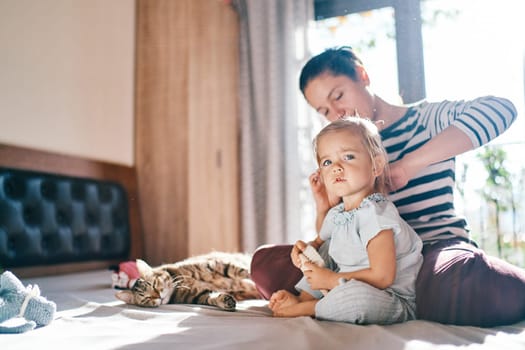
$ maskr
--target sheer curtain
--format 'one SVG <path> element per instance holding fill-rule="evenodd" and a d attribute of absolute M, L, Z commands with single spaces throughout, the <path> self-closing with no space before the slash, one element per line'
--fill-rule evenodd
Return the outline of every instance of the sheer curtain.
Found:
<path fill-rule="evenodd" d="M 313 19 L 313 0 L 234 0 L 233 5 L 239 13 L 240 21 L 240 80 L 241 168 L 241 191 L 242 231 L 243 249 L 250 253 L 261 244 L 292 243 L 301 235 L 301 213 L 300 202 L 302 174 L 300 158 L 298 152 L 298 115 L 299 103 L 298 74 L 306 56 L 308 27 Z"/>

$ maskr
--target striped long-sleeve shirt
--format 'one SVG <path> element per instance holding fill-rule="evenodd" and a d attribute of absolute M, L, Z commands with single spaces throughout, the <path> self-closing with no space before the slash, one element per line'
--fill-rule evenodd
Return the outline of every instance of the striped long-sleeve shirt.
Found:
<path fill-rule="evenodd" d="M 469 101 L 445 101 L 437 103 L 423 102 L 410 107 L 405 116 L 380 132 L 391 162 L 401 159 L 405 154 L 412 152 L 420 147 L 449 126 L 453 125 L 465 133 L 470 139 L 474 147 L 478 147 L 490 141 L 506 130 L 516 118 L 516 111 L 514 105 L 506 99 L 489 96 Z M 424 242 L 428 242 L 455 237 L 462 237 L 468 239 L 467 223 L 463 218 L 456 215 L 453 203 L 453 192 L 455 180 L 455 158 L 433 164 L 424 169 L 412 179 L 408 183 L 405 187 L 390 195 L 390 199 L 395 203 L 401 215 L 415 230 Z"/>

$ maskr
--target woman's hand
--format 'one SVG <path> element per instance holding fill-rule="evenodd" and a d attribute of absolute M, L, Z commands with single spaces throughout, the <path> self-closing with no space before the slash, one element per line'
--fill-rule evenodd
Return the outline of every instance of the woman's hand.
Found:
<path fill-rule="evenodd" d="M 400 160 L 389 164 L 389 173 L 390 177 L 389 188 L 388 187 L 389 192 L 395 191 L 407 185 L 407 184 L 410 179 L 407 173 L 402 164 L 402 160 Z"/>
<path fill-rule="evenodd" d="M 338 279 L 339 277 L 337 273 L 327 268 L 321 267 L 309 262 L 305 262 L 305 266 L 304 275 L 311 288 L 315 290 L 330 290 L 334 288 L 338 285 Z"/>
<path fill-rule="evenodd" d="M 303 252 L 307 245 L 304 241 L 298 240 L 293 247 L 291 253 L 291 258 L 292 262 L 297 268 L 301 269 L 301 261 L 299 257 L 299 254 Z"/>
<path fill-rule="evenodd" d="M 471 150 L 473 146 L 470 140 L 464 132 L 454 126 L 449 126 L 444 130 L 415 151 L 404 155 L 402 159 L 389 164 L 391 184 L 388 189 L 391 191 L 396 191 L 406 186 L 410 180 L 414 178 L 425 168 L 432 164 L 443 161 L 462 153 Z"/>

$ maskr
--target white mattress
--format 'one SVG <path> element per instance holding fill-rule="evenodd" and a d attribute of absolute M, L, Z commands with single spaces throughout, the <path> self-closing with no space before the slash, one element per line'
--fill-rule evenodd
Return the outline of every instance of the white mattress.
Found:
<path fill-rule="evenodd" d="M 23 280 L 24 284 L 38 284 L 44 296 L 57 303 L 58 311 L 55 320 L 49 325 L 21 334 L 10 334 L 0 335 L 0 348 L 8 350 L 24 349 L 68 349 L 72 350 L 137 349 L 306 349 L 386 349 L 390 350 L 405 349 L 525 349 L 525 321 L 514 325 L 487 329 L 472 327 L 449 326 L 423 321 L 415 321 L 389 326 L 360 326 L 342 323 L 318 321 L 308 317 L 280 319 L 271 317 L 266 300 L 240 302 L 236 312 L 225 312 L 214 308 L 191 305 L 167 305 L 154 309 L 149 309 L 126 305 L 114 298 L 115 290 L 110 287 L 111 271 L 94 271 L 67 275 L 27 279 Z"/>

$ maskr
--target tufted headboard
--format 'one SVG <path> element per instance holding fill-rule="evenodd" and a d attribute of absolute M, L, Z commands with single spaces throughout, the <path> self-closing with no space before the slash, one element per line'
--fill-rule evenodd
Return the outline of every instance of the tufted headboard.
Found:
<path fill-rule="evenodd" d="M 78 271 L 107 266 L 125 260 L 142 256 L 142 233 L 140 220 L 136 174 L 133 168 L 104 162 L 0 144 L 0 267 L 14 271 L 23 276 L 29 276 Z"/>

